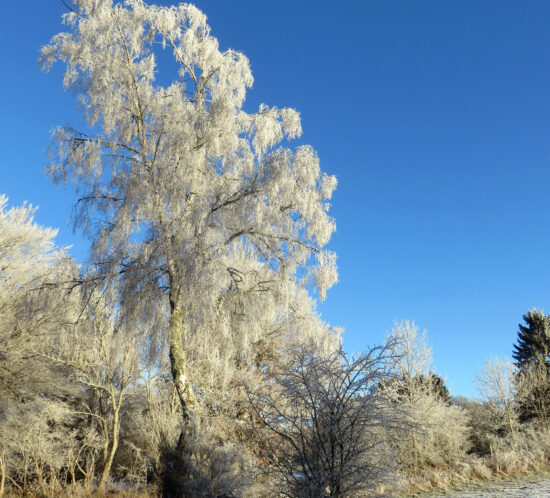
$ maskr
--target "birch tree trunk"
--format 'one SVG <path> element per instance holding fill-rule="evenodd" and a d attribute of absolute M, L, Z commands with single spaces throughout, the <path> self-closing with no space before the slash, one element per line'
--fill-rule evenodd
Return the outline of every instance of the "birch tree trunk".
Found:
<path fill-rule="evenodd" d="M 195 402 L 193 390 L 188 376 L 183 341 L 184 341 L 183 320 L 185 314 L 179 301 L 178 291 L 170 291 L 170 298 L 171 313 L 170 322 L 170 345 L 169 354 L 171 367 L 171 371 L 175 387 L 181 404 L 183 421 L 183 427 L 178 444 L 178 449 L 185 449 L 185 439 L 194 433 L 195 416 L 193 409 Z"/>

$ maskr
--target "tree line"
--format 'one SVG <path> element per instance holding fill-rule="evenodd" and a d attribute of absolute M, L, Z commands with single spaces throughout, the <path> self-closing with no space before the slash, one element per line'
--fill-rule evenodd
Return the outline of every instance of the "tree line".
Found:
<path fill-rule="evenodd" d="M 54 181 L 73 184 L 77 194 L 72 222 L 91 240 L 88 262 L 78 264 L 53 241 L 57 231 L 37 225 L 31 205 L 8 207 L 8 197 L 0 196 L 0 494 L 71 495 L 112 492 L 185 497 L 290 496 L 366 496 L 396 492 L 430 471 L 445 471 L 467 461 L 472 469 L 499 465 L 510 451 L 532 462 L 546 453 L 548 381 L 548 318 L 536 310 L 528 314 L 514 353 L 517 366 L 498 360 L 490 362 L 478 380 L 486 401 L 453 400 L 442 378 L 435 373 L 428 337 L 411 321 L 396 322 L 384 342 L 354 356 L 344 353 L 339 330 L 322 322 L 315 305 L 337 281 L 336 255 L 325 248 L 336 226 L 328 210 L 337 179 L 322 172 L 316 152 L 309 146 L 292 147 L 292 140 L 302 135 L 299 112 L 261 104 L 256 112 L 245 111 L 246 92 L 254 80 L 246 56 L 233 50 L 221 51 L 201 11 L 189 4 L 161 7 L 138 0 L 72 0 L 64 20 L 67 29 L 42 48 L 40 63 L 46 71 L 56 62 L 65 65 L 64 86 L 77 94 L 87 128 L 58 127 L 53 135 L 48 172 Z"/>

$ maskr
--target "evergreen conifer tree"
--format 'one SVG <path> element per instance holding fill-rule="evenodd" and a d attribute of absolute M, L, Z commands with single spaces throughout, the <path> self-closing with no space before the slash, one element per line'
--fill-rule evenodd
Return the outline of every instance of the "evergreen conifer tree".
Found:
<path fill-rule="evenodd" d="M 547 367 L 550 367 L 550 316 L 545 315 L 543 311 L 532 309 L 527 314 L 523 315 L 523 319 L 526 325 L 519 324 L 518 338 L 517 342 L 514 346 L 513 357 L 517 366 L 521 369 L 532 362 L 538 364 L 545 363 Z"/>

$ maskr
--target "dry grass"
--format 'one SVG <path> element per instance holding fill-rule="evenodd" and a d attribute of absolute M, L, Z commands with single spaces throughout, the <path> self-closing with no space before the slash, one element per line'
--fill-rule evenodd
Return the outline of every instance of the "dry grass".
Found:
<path fill-rule="evenodd" d="M 511 450 L 486 457 L 470 457 L 467 461 L 458 463 L 448 468 L 441 468 L 423 469 L 419 472 L 407 475 L 405 479 L 405 486 L 399 494 L 407 496 L 428 492 L 444 492 L 453 489 L 459 489 L 480 481 L 494 481 L 505 478 L 513 478 L 545 472 L 550 470 L 550 458 L 544 452 L 518 451 Z"/>
<path fill-rule="evenodd" d="M 550 471 L 550 433 L 534 426 L 524 426 L 522 430 L 514 435 L 503 438 L 495 438 L 490 442 L 491 454 L 482 456 L 470 455 L 455 464 L 443 467 L 424 468 L 417 472 L 411 472 L 404 475 L 404 486 L 399 494 L 407 496 L 428 492 L 442 492 L 467 487 L 477 483 L 528 476 Z"/>
<path fill-rule="evenodd" d="M 78 486 L 69 486 L 60 490 L 46 494 L 37 489 L 28 489 L 26 493 L 22 495 L 22 492 L 11 489 L 7 490 L 2 496 L 2 498 L 13 498 L 22 496 L 66 498 L 154 498 L 161 497 L 160 491 L 154 486 L 138 489 L 129 489 L 109 490 L 102 494 L 95 491 L 89 490 L 77 485 Z"/>

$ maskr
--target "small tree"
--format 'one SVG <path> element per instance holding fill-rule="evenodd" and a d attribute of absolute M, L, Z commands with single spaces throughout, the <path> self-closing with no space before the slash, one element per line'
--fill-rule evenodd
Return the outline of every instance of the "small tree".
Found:
<path fill-rule="evenodd" d="M 400 409 L 389 404 L 377 386 L 390 375 L 395 361 L 391 344 L 373 348 L 355 358 L 348 357 L 342 350 L 327 355 L 308 348 L 299 348 L 293 352 L 291 365 L 278 371 L 272 383 L 255 392 L 249 391 L 249 398 L 259 423 L 255 427 L 264 453 L 276 474 L 286 485 L 284 493 L 289 496 L 317 497 L 322 496 L 345 497 L 373 491 L 381 483 L 391 481 L 395 459 L 392 455 L 389 434 L 397 430 L 402 432 L 407 424 L 407 419 Z"/>
<path fill-rule="evenodd" d="M 488 360 L 478 376 L 476 376 L 475 381 L 482 396 L 489 402 L 499 407 L 502 411 L 509 433 L 514 437 L 516 430 L 518 414 L 514 381 L 515 373 L 515 369 L 513 363 L 509 360 L 495 357 Z"/>
<path fill-rule="evenodd" d="M 395 355 L 398 359 L 396 368 L 397 382 L 393 384 L 394 389 L 393 398 L 399 400 L 407 407 L 414 419 L 421 419 L 417 415 L 419 404 L 423 402 L 426 394 L 424 386 L 419 386 L 416 380 L 419 376 L 428 376 L 433 362 L 431 347 L 428 342 L 426 330 L 420 332 L 414 321 L 405 320 L 400 322 L 396 321 L 390 335 L 395 345 Z M 418 437 L 417 429 L 412 429 L 410 437 L 412 444 L 413 461 L 414 467 L 418 466 L 419 460 Z M 400 400 L 403 392 L 405 397 Z"/>
<path fill-rule="evenodd" d="M 442 379 L 432 371 L 432 349 L 429 344 L 426 330 L 421 333 L 413 321 L 406 321 L 395 322 L 390 337 L 395 345 L 396 369 L 393 379 L 382 386 L 395 403 L 405 408 L 411 420 L 411 428 L 399 446 L 401 450 L 401 463 L 406 467 L 417 468 L 421 465 L 434 465 L 447 464 L 457 460 L 463 455 L 466 438 L 466 419 L 461 409 L 450 405 L 448 392 Z"/>
<path fill-rule="evenodd" d="M 75 382 L 83 388 L 84 394 L 74 408 L 81 415 L 92 417 L 103 439 L 102 458 L 102 466 L 97 489 L 103 491 L 110 474 L 111 469 L 119 444 L 122 410 L 129 399 L 142 391 L 144 387 L 140 379 L 142 365 L 141 356 L 146 350 L 146 345 L 138 334 L 124 329 L 123 323 L 117 315 L 115 305 L 105 296 L 94 291 L 86 300 L 81 317 L 72 329 L 63 334 L 59 334 L 55 343 L 48 344 L 48 350 L 43 353 L 45 357 L 63 366 Z"/>

